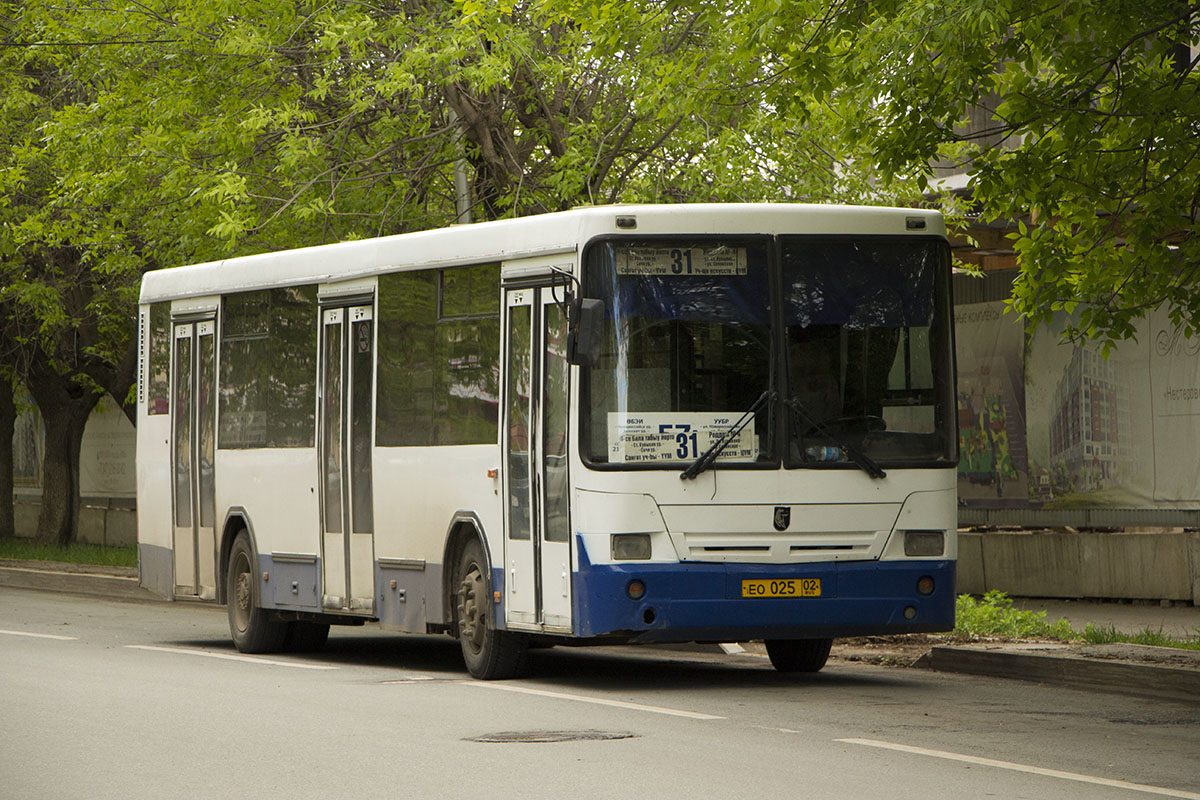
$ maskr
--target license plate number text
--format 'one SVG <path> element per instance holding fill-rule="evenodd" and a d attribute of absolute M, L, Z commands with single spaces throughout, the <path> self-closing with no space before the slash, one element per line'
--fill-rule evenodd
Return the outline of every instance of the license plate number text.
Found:
<path fill-rule="evenodd" d="M 817 597 L 821 596 L 821 580 L 817 578 L 802 578 L 800 579 L 779 579 L 775 580 L 751 579 L 742 581 L 742 598 Z"/>

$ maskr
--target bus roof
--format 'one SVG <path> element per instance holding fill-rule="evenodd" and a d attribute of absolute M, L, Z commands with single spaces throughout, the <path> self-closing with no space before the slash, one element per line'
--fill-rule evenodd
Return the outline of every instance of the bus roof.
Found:
<path fill-rule="evenodd" d="M 608 205 L 583 207 L 567 211 L 260 254 L 153 271 L 143 277 L 140 302 L 146 303 L 282 286 L 341 282 L 388 272 L 511 260 L 533 256 L 575 252 L 594 236 L 613 234 L 745 234 L 946 235 L 941 213 L 925 209 L 773 203 L 747 204 Z"/>

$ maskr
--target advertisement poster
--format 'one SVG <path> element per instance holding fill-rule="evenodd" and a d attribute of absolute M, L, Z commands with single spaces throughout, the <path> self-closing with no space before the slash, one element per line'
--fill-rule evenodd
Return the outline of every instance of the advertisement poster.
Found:
<path fill-rule="evenodd" d="M 1200 340 L 1183 336 L 1162 309 L 1151 313 L 1138 326 L 1136 338 L 1120 343 L 1105 356 L 1100 345 L 1062 340 L 1068 317 L 1059 314 L 1050 325 L 1039 327 L 1024 349 L 1022 325 L 1013 315 L 1002 313 L 1003 303 L 976 303 L 957 308 L 960 446 L 959 488 L 961 501 L 968 507 L 1021 507 L 1016 498 L 1023 486 L 1028 505 L 1048 509 L 1117 508 L 1200 508 L 1200 460 L 1195 457 L 1200 439 Z"/>
<path fill-rule="evenodd" d="M 1022 507 L 1028 504 L 1029 489 L 1026 463 L 1025 392 L 1023 362 L 1023 326 L 1014 315 L 1004 313 L 1005 303 L 997 301 L 958 306 L 955 311 L 958 376 L 957 385 L 960 457 L 958 487 L 960 500 L 981 507 Z"/>

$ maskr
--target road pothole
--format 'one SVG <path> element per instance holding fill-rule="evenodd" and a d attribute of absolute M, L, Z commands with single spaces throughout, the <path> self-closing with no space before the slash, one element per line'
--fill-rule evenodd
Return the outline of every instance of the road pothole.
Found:
<path fill-rule="evenodd" d="M 637 738 L 637 734 L 626 732 L 617 732 L 590 730 L 576 731 L 564 731 L 536 730 L 534 731 L 510 731 L 486 734 L 475 737 L 467 738 L 466 741 L 489 743 L 541 743 L 579 741 L 615 740 Z"/>

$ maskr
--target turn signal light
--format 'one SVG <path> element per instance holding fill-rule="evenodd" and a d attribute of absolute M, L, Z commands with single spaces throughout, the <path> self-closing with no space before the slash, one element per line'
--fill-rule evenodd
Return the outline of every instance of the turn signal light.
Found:
<path fill-rule="evenodd" d="M 644 582 L 639 579 L 632 579 L 627 585 L 626 592 L 628 597 L 633 600 L 640 600 L 645 596 L 646 588 Z"/>
<path fill-rule="evenodd" d="M 930 595 L 934 592 L 935 586 L 934 578 L 928 576 L 922 576 L 917 583 L 917 590 L 919 594 L 926 596 Z"/>

